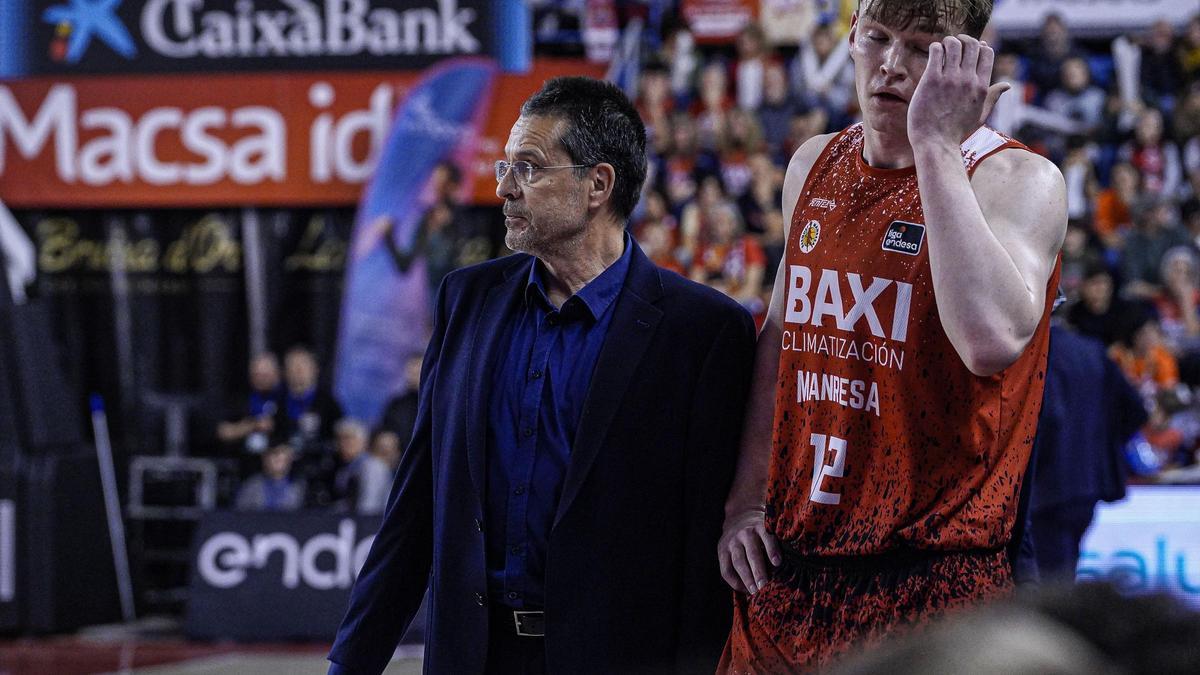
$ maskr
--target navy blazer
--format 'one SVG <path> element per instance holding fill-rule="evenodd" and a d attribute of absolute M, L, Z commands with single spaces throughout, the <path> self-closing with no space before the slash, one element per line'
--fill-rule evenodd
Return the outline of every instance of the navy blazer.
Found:
<path fill-rule="evenodd" d="M 752 367 L 755 333 L 751 317 L 735 302 L 716 291 L 655 267 L 635 244 L 631 266 L 589 388 L 548 545 L 545 575 L 546 657 L 550 673 L 714 672 L 731 620 L 731 592 L 720 578 L 716 550 L 723 520 L 723 502 L 732 479 Z M 484 671 L 489 620 L 484 537 L 485 444 L 490 375 L 507 352 L 498 335 L 513 302 L 519 303 L 534 257 L 518 254 L 453 272 L 438 292 L 434 329 L 421 374 L 417 426 L 401 462 L 382 525 L 353 589 L 348 610 L 331 653 L 332 672 L 377 673 L 384 668 L 429 587 L 425 673 L 470 674 Z"/>

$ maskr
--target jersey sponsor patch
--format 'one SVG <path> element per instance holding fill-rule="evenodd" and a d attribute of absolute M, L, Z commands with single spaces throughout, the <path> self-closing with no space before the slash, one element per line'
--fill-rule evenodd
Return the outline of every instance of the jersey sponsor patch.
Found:
<path fill-rule="evenodd" d="M 919 254 L 923 241 L 925 225 L 896 220 L 891 222 L 885 234 L 882 245 L 884 250 L 902 253 L 915 256 Z"/>
<path fill-rule="evenodd" d="M 819 223 L 815 220 L 809 220 L 801 232 L 799 243 L 800 250 L 804 253 L 808 253 L 812 251 L 818 243 L 821 229 Z"/>

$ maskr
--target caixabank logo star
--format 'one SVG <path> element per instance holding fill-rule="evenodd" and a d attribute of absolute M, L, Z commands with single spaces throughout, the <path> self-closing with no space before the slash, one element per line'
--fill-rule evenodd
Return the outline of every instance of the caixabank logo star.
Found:
<path fill-rule="evenodd" d="M 46 8 L 42 15 L 42 20 L 55 26 L 54 36 L 49 47 L 51 61 L 70 64 L 77 64 L 87 51 L 94 38 L 98 38 L 125 59 L 132 59 L 137 53 L 137 48 L 131 35 L 116 14 L 116 10 L 123 0 L 69 0 L 68 4 L 54 5 Z"/>

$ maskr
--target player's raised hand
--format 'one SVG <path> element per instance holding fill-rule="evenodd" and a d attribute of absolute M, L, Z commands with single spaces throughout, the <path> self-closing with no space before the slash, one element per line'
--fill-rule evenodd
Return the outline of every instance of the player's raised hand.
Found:
<path fill-rule="evenodd" d="M 909 105 L 907 126 L 910 143 L 944 142 L 957 147 L 987 118 L 999 97 L 1011 87 L 1008 83 L 990 84 L 995 52 L 986 43 L 964 34 L 946 37 L 930 44 L 927 65 Z"/>
<path fill-rule="evenodd" d="M 770 577 L 771 566 L 778 566 L 782 561 L 780 548 L 774 536 L 766 529 L 764 508 L 758 507 L 742 510 L 727 516 L 724 525 L 724 530 L 717 546 L 722 577 L 737 592 L 754 594 L 766 584 Z"/>

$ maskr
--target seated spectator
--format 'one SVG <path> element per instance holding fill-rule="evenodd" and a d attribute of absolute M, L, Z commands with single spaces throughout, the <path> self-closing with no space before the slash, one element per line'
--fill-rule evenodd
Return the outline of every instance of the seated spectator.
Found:
<path fill-rule="evenodd" d="M 301 453 L 320 452 L 322 444 L 332 438 L 332 425 L 343 415 L 340 406 L 329 392 L 320 385 L 319 376 L 320 372 L 315 355 L 306 347 L 296 346 L 287 351 L 284 361 L 284 394 L 275 418 L 276 432 L 288 440 Z"/>
<path fill-rule="evenodd" d="M 766 153 L 760 152 L 751 156 L 748 163 L 751 171 L 751 182 L 749 188 L 738 200 L 738 207 L 741 212 L 748 232 L 759 234 L 766 232 L 768 228 L 765 220 L 772 214 L 778 214 L 780 209 L 783 172 Z"/>
<path fill-rule="evenodd" d="M 1173 111 L 1176 94 L 1184 83 L 1182 68 L 1175 50 L 1175 29 L 1171 22 L 1164 20 L 1158 20 L 1152 25 L 1148 34 L 1141 42 L 1141 83 L 1143 97 L 1157 108 L 1168 114 Z"/>
<path fill-rule="evenodd" d="M 776 62 L 768 65 L 764 77 L 764 86 L 763 101 L 757 111 L 758 121 L 763 133 L 766 150 L 777 163 L 784 163 L 789 158 L 784 156 L 784 150 L 792 117 L 802 112 L 799 105 L 788 89 L 787 78 L 784 67 Z"/>
<path fill-rule="evenodd" d="M 1139 195 L 1140 175 L 1134 166 L 1123 161 L 1112 168 L 1110 180 L 1110 187 L 1100 191 L 1095 199 L 1093 227 L 1096 234 L 1107 248 L 1117 250 L 1122 249 L 1124 237 L 1132 226 L 1131 210 Z"/>
<path fill-rule="evenodd" d="M 337 511 L 353 512 L 365 515 L 380 514 L 385 508 L 393 477 L 392 469 L 382 460 L 367 452 L 368 439 L 366 429 L 361 422 L 350 418 L 345 418 L 338 421 L 335 428 L 335 445 L 339 467 L 335 470 L 331 486 L 332 504 Z"/>
<path fill-rule="evenodd" d="M 404 448 L 404 444 L 398 434 L 386 429 L 379 429 L 372 436 L 369 450 L 370 454 L 383 462 L 391 471 L 393 478 L 398 467 Z"/>
<path fill-rule="evenodd" d="M 715 59 L 702 68 L 698 91 L 698 97 L 692 107 L 691 112 L 695 119 L 697 141 L 700 148 L 707 151 L 717 151 L 719 140 L 727 131 L 728 113 L 733 107 L 733 101 L 728 94 L 728 79 L 726 65 Z"/>
<path fill-rule="evenodd" d="M 1104 263 L 1103 254 L 1098 241 L 1093 240 L 1088 230 L 1077 221 L 1069 221 L 1062 249 L 1062 269 L 1060 279 L 1060 287 L 1068 298 L 1078 298 L 1084 279 L 1090 270 Z"/>
<path fill-rule="evenodd" d="M 218 440 L 229 446 L 236 446 L 256 456 L 268 448 L 268 440 L 274 429 L 274 417 L 279 407 L 280 395 L 280 375 L 277 357 L 272 352 L 263 352 L 250 361 L 249 374 L 250 391 L 239 398 L 235 404 L 231 405 L 224 421 L 218 424 L 216 433 Z"/>
<path fill-rule="evenodd" d="M 646 255 L 654 264 L 661 268 L 680 274 L 684 274 L 684 269 L 675 255 L 675 248 L 672 244 L 672 233 L 662 221 L 650 220 L 642 223 L 635 232 L 635 237 Z"/>
<path fill-rule="evenodd" d="M 1126 238 L 1121 264 L 1125 293 L 1131 297 L 1149 299 L 1155 295 L 1161 282 L 1160 276 L 1161 262 L 1166 251 L 1189 243 L 1187 236 L 1175 223 L 1173 204 L 1160 196 L 1149 194 L 1142 197 L 1134 209 L 1135 228 Z"/>
<path fill-rule="evenodd" d="M 793 116 L 789 126 L 789 133 L 784 148 L 785 164 L 802 144 L 815 136 L 826 133 L 830 126 L 830 117 L 827 111 L 819 107 L 814 107 L 805 112 Z"/>
<path fill-rule="evenodd" d="M 1177 50 L 1178 59 L 1183 77 L 1188 81 L 1193 83 L 1200 80 L 1200 14 L 1196 14 L 1188 23 L 1185 28 Z"/>
<path fill-rule="evenodd" d="M 695 123 L 688 114 L 680 112 L 671 117 L 672 141 L 669 150 L 659 158 L 659 167 L 656 172 L 660 184 L 656 187 L 666 196 L 668 205 L 672 212 L 677 214 L 696 194 L 699 184 L 704 177 L 718 174 L 717 158 L 710 152 L 701 150 L 697 144 Z"/>
<path fill-rule="evenodd" d="M 696 258 L 697 253 L 711 233 L 711 221 L 718 206 L 726 201 L 726 196 L 719 178 L 715 176 L 708 176 L 703 179 L 695 199 L 684 206 L 680 218 L 680 239 L 678 256 L 685 267 L 690 268 Z"/>
<path fill-rule="evenodd" d="M 849 42 L 836 34 L 834 25 L 824 24 L 816 27 L 809 40 L 802 44 L 792 64 L 791 70 L 793 91 L 799 102 L 805 107 L 823 109 L 836 127 L 842 127 L 855 100 L 853 65 L 849 57 Z"/>
<path fill-rule="evenodd" d="M 235 498 L 235 506 L 238 510 L 249 511 L 296 511 L 304 505 L 305 486 L 304 482 L 291 476 L 291 469 L 294 457 L 294 449 L 286 443 L 280 443 L 269 448 L 261 454 L 262 471 L 243 482 Z"/>
<path fill-rule="evenodd" d="M 1172 198 L 1178 194 L 1182 180 L 1182 167 L 1178 148 L 1174 143 L 1164 139 L 1163 114 L 1158 108 L 1146 108 L 1138 114 L 1135 130 L 1134 139 L 1122 145 L 1118 153 L 1121 160 L 1131 163 L 1140 173 L 1144 191 Z"/>
<path fill-rule="evenodd" d="M 1119 321 L 1119 338 L 1110 348 L 1109 354 L 1119 365 L 1129 381 L 1147 397 L 1157 396 L 1157 392 L 1173 389 L 1179 383 L 1178 362 L 1164 344 L 1161 328 L 1152 311 L 1144 305 L 1138 305 L 1131 311 L 1122 316 Z"/>
<path fill-rule="evenodd" d="M 1067 310 L 1066 315 L 1067 321 L 1081 334 L 1093 337 L 1101 341 L 1107 346 L 1113 344 L 1118 338 L 1117 328 L 1120 317 L 1129 311 L 1130 305 L 1115 294 L 1114 280 L 1108 268 L 1100 263 L 1093 263 L 1085 272 L 1079 288 L 1079 297 Z"/>
<path fill-rule="evenodd" d="M 389 431 L 396 434 L 405 444 L 411 438 L 416 420 L 420 376 L 423 363 L 423 355 L 418 352 L 409 356 L 405 361 L 404 376 L 404 387 L 401 393 L 392 398 L 386 406 L 379 426 L 381 430 Z"/>
<path fill-rule="evenodd" d="M 1063 65 L 1068 59 L 1084 55 L 1077 48 L 1062 17 L 1057 14 L 1048 14 L 1044 19 L 1040 34 L 1040 40 L 1036 41 L 1034 49 L 1028 54 L 1029 67 L 1028 78 L 1037 89 L 1039 98 L 1044 96 L 1061 85 L 1060 79 Z"/>
<path fill-rule="evenodd" d="M 710 230 L 707 240 L 701 244 L 692 265 L 690 275 L 696 281 L 708 284 L 739 302 L 753 314 L 760 314 L 764 309 L 761 294 L 766 262 L 766 257 L 760 245 L 754 237 L 745 233 L 740 214 L 732 204 L 722 202 L 713 211 L 709 226 Z"/>
<path fill-rule="evenodd" d="M 635 105 L 646 127 L 647 145 L 654 145 L 660 134 L 666 134 L 669 140 L 670 123 L 669 118 L 674 111 L 674 100 L 671 94 L 669 72 L 665 63 L 657 60 L 652 60 L 643 67 L 638 82 L 638 93 Z"/>
<path fill-rule="evenodd" d="M 1167 346 L 1177 355 L 1200 350 L 1200 271 L 1194 249 L 1189 246 L 1178 246 L 1167 251 L 1162 258 L 1161 269 L 1162 286 L 1153 299 Z"/>
<path fill-rule="evenodd" d="M 745 194 L 752 178 L 752 170 L 749 163 L 750 157 L 762 147 L 762 132 L 755 117 L 749 112 L 739 109 L 732 109 L 727 116 L 728 122 L 726 132 L 719 141 L 719 153 L 718 160 L 722 182 L 729 197 L 736 199 Z"/>
<path fill-rule="evenodd" d="M 1065 140 L 1065 155 L 1060 166 L 1067 188 L 1068 219 L 1079 220 L 1087 218 L 1099 192 L 1094 166 L 1091 156 L 1091 148 L 1082 136 L 1071 136 Z"/>
<path fill-rule="evenodd" d="M 1079 57 L 1072 57 L 1064 61 L 1061 68 L 1061 85 L 1049 93 L 1044 100 L 1044 107 L 1053 112 L 1064 116 L 1076 122 L 1076 134 L 1093 135 L 1102 124 L 1106 99 L 1105 92 L 1092 84 L 1092 76 L 1086 59 Z"/>
<path fill-rule="evenodd" d="M 1189 152 L 1189 148 L 1196 148 L 1195 143 L 1200 143 L 1200 100 L 1200 79 L 1191 83 L 1186 89 L 1182 99 L 1175 109 L 1171 125 L 1175 140 L 1178 145 L 1184 148 L 1184 170 L 1188 172 L 1200 167 L 1200 147 Z"/>
<path fill-rule="evenodd" d="M 762 28 L 755 22 L 750 22 L 739 35 L 736 44 L 737 57 L 733 65 L 733 77 L 736 93 L 735 99 L 737 107 L 750 112 L 758 109 L 763 100 L 765 72 L 776 61 L 766 43 Z"/>

